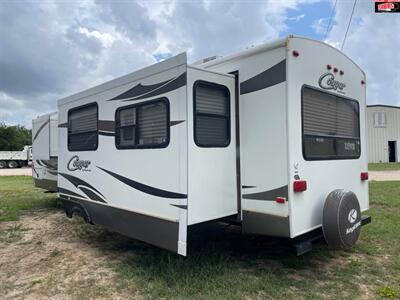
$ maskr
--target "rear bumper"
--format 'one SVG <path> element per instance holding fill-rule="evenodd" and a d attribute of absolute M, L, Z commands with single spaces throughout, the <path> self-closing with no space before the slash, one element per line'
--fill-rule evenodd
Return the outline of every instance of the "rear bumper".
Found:
<path fill-rule="evenodd" d="M 322 231 L 322 227 L 321 227 L 298 237 L 294 239 L 293 243 L 296 250 L 296 252 L 298 256 L 306 253 L 312 250 L 313 246 L 313 243 L 324 241 L 324 236 Z M 372 222 L 371 216 L 363 215 L 362 214 L 361 221 L 361 225 L 363 226 Z"/>

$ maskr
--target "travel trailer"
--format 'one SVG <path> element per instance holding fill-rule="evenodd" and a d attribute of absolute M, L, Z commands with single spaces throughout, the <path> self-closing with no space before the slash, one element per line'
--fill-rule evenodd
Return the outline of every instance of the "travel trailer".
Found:
<path fill-rule="evenodd" d="M 350 58 L 329 45 L 309 39 L 291 36 L 231 56 L 204 60 L 194 65 L 188 65 L 185 53 L 58 101 L 58 193 L 67 215 L 80 214 L 88 223 L 99 224 L 117 232 L 187 256 L 188 228 L 207 221 L 223 221 L 241 225 L 243 233 L 281 237 L 294 240 L 299 255 L 311 249 L 313 241 L 322 237 L 334 248 L 350 248 L 357 240 L 362 226 L 370 221 L 370 217 L 360 215 L 369 208 L 365 120 L 365 74 Z M 43 156 L 34 152 L 34 159 L 51 159 L 51 148 L 45 147 Z"/>
<path fill-rule="evenodd" d="M 58 192 L 57 181 L 58 139 L 58 123 L 57 112 L 53 113 L 44 115 L 37 118 L 32 121 L 32 175 L 35 186 L 51 192 Z"/>

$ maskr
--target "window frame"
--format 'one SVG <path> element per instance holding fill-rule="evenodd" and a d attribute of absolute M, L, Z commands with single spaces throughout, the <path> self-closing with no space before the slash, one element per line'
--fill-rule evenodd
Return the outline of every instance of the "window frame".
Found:
<path fill-rule="evenodd" d="M 79 106 L 71 108 L 68 110 L 67 121 L 67 145 L 68 151 L 73 152 L 94 151 L 98 150 L 99 140 L 99 112 L 98 103 L 96 102 L 91 102 L 84 105 Z M 91 107 L 89 106 L 94 106 L 96 107 L 96 111 L 97 127 L 96 131 L 89 131 L 84 133 L 86 133 L 91 132 L 96 133 L 96 147 L 93 149 L 83 149 L 77 150 L 71 149 L 70 144 L 70 116 L 72 112 L 78 111 L 84 108 Z M 71 134 L 74 135 L 78 135 L 83 133 L 79 133 L 77 134 Z"/>
<path fill-rule="evenodd" d="M 115 134 L 114 141 L 115 147 L 119 150 L 142 149 L 153 149 L 168 148 L 170 141 L 170 108 L 169 99 L 166 97 L 162 97 L 142 102 L 120 107 L 116 109 L 114 117 L 115 122 L 114 123 L 114 130 Z M 157 103 L 164 103 L 166 106 L 166 114 L 167 112 L 166 120 L 166 124 L 167 134 L 166 141 L 160 144 L 131 145 L 122 146 L 117 143 L 118 135 L 119 137 L 118 129 L 125 127 L 134 127 L 135 133 L 135 142 L 137 135 L 139 126 L 138 125 L 138 112 L 137 108 Z M 118 115 L 121 110 L 129 109 L 134 107 L 136 110 L 136 125 L 118 126 L 119 121 Z"/>
<path fill-rule="evenodd" d="M 361 140 L 361 133 L 360 128 L 361 124 L 360 115 L 360 106 L 359 101 L 353 99 L 346 96 L 340 95 L 320 89 L 310 85 L 304 84 L 301 88 L 301 95 L 300 93 L 301 101 L 301 120 L 302 124 L 301 127 L 302 133 L 301 131 L 302 141 L 302 152 L 303 158 L 307 161 L 335 160 L 353 160 L 360 159 L 362 153 Z M 303 92 L 305 88 L 308 88 L 320 92 L 328 94 L 332 96 L 341 98 L 347 101 L 351 101 L 356 103 L 357 107 L 358 119 L 358 138 L 345 137 L 324 135 L 310 135 L 304 134 L 304 101 Z M 316 157 L 307 157 L 305 150 L 305 136 L 317 136 L 335 139 L 335 147 L 336 145 L 336 138 L 340 138 L 352 140 L 358 140 L 360 143 L 359 147 L 360 151 L 359 150 L 358 156 L 351 155 L 347 156 L 337 156 L 337 154 L 333 155 L 323 155 Z"/>
<path fill-rule="evenodd" d="M 193 85 L 193 138 L 195 143 L 198 147 L 207 148 L 225 148 L 229 146 L 231 142 L 231 94 L 229 88 L 225 85 L 207 81 L 203 80 L 196 80 Z M 197 113 L 196 108 L 196 90 L 199 85 L 206 85 L 216 87 L 223 87 L 227 92 L 228 98 L 227 102 L 228 115 L 224 116 L 216 114 L 206 113 Z M 227 129 L 228 135 L 226 140 L 224 144 L 219 145 L 207 143 L 200 143 L 197 138 L 197 116 L 198 114 L 209 117 L 218 118 L 225 118 L 227 123 Z"/>

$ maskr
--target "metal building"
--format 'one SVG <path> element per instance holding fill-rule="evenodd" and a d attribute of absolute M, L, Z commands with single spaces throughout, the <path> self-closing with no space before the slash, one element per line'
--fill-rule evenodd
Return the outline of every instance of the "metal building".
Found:
<path fill-rule="evenodd" d="M 368 147 L 368 158 L 370 163 L 389 162 L 400 162 L 400 106 L 376 105 L 367 105 Z"/>

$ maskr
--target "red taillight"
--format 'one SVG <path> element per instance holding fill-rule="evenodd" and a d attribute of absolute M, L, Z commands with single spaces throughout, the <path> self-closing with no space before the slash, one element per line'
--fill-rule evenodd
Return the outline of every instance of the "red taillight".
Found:
<path fill-rule="evenodd" d="M 368 172 L 361 172 L 360 177 L 362 181 L 364 181 L 369 179 Z"/>
<path fill-rule="evenodd" d="M 299 52 L 295 50 L 293 50 L 292 53 L 294 57 L 298 57 L 299 56 Z"/>
<path fill-rule="evenodd" d="M 307 181 L 305 180 L 297 180 L 293 182 L 293 186 L 294 192 L 302 192 L 306 190 L 307 190 Z"/>
<path fill-rule="evenodd" d="M 286 202 L 286 198 L 284 197 L 276 197 L 275 201 L 278 203 L 281 203 L 282 204 Z"/>

